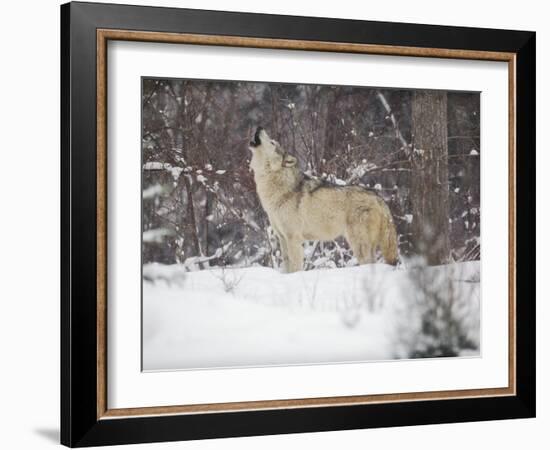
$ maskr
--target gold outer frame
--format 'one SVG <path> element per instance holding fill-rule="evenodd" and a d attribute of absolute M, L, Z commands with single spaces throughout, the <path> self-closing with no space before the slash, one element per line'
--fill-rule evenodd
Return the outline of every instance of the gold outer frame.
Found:
<path fill-rule="evenodd" d="M 315 407 L 435 400 L 507 396 L 516 396 L 516 167 L 515 159 L 516 151 L 516 53 L 434 48 L 412 47 L 332 42 L 240 37 L 232 36 L 168 33 L 107 29 L 97 29 L 97 106 L 97 262 L 97 420 L 104 420 L 126 417 L 228 412 Z M 508 343 L 508 387 L 475 389 L 346 396 L 201 404 L 109 409 L 107 403 L 107 198 L 107 46 L 108 40 L 112 40 L 242 47 L 371 54 L 398 56 L 483 60 L 507 62 L 509 77 L 509 167 L 508 204 L 509 208 L 508 241 L 509 250 Z"/>

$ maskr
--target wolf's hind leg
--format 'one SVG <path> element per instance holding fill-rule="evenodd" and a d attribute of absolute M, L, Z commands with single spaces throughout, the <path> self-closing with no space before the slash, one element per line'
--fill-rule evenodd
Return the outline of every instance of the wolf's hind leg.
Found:
<path fill-rule="evenodd" d="M 352 234 L 346 237 L 349 244 L 352 250 L 353 255 L 357 260 L 360 265 L 365 263 L 364 262 L 364 257 L 361 250 L 360 239 L 359 241 L 358 237 Z"/>
<path fill-rule="evenodd" d="M 371 264 L 376 262 L 375 257 L 375 250 L 374 246 L 373 246 L 368 243 L 364 243 L 362 244 L 361 245 L 361 252 L 363 256 L 363 260 L 362 264 Z"/>
<path fill-rule="evenodd" d="M 374 254 L 374 249 L 372 245 L 367 241 L 366 237 L 359 232 L 351 232 L 347 238 L 353 253 L 355 257 L 360 265 L 364 264 L 375 263 Z"/>
<path fill-rule="evenodd" d="M 374 248 L 370 244 L 364 243 L 360 243 L 362 244 L 356 245 L 355 249 L 352 247 L 353 254 L 355 255 L 360 265 L 366 264 L 370 264 L 375 262 L 375 255 Z"/>
<path fill-rule="evenodd" d="M 361 251 L 361 246 L 358 244 L 349 242 L 352 249 L 353 255 L 357 260 L 360 265 L 365 264 L 365 258 Z"/>

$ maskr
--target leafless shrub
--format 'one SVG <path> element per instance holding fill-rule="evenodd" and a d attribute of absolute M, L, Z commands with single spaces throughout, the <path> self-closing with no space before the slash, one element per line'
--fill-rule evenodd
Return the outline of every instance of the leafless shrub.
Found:
<path fill-rule="evenodd" d="M 319 305 L 318 306 L 316 300 L 317 296 L 318 282 L 320 274 L 321 273 L 317 272 L 314 283 L 310 289 L 302 277 L 301 279 L 303 288 L 299 297 L 299 305 L 308 307 L 313 310 L 318 309 Z"/>
<path fill-rule="evenodd" d="M 384 275 L 378 271 L 381 269 L 376 265 L 365 265 L 361 276 L 353 278 L 351 292 L 342 298 L 339 309 L 341 318 L 345 326 L 349 328 L 355 328 L 360 321 L 363 314 L 375 314 L 383 308 L 384 298 L 383 286 L 384 284 Z"/>
<path fill-rule="evenodd" d="M 451 357 L 479 350 L 479 296 L 478 292 L 479 282 L 467 280 L 461 275 L 459 267 L 452 264 L 438 267 L 427 267 L 418 259 L 408 269 L 408 280 L 406 296 L 410 302 L 403 312 L 402 322 L 398 328 L 398 357 L 413 358 L 440 357 Z"/>
<path fill-rule="evenodd" d="M 142 271 L 142 276 L 144 281 L 154 284 L 162 282 L 169 286 L 174 286 L 183 287 L 186 280 L 186 276 L 185 269 L 177 265 L 169 266 L 157 265 L 159 264 L 144 264 Z"/>
<path fill-rule="evenodd" d="M 223 266 L 218 270 L 211 271 L 212 275 L 216 278 L 221 281 L 225 292 L 231 294 L 235 294 L 236 289 L 242 280 L 245 274 L 238 274 L 237 270 L 233 269 L 229 269 Z"/>

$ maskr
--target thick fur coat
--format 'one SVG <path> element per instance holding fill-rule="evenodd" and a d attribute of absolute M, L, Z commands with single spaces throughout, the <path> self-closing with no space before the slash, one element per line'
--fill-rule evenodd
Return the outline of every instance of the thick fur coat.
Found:
<path fill-rule="evenodd" d="M 269 137 L 265 130 L 259 127 L 249 145 L 252 155 L 250 166 L 253 171 L 258 195 L 263 208 L 267 214 L 271 225 L 280 243 L 285 271 L 292 272 L 303 270 L 303 242 L 307 240 L 329 241 L 344 236 L 360 264 L 375 262 L 376 249 L 380 249 L 385 261 L 390 264 L 396 264 L 398 260 L 396 231 L 390 211 L 383 199 L 376 194 L 358 186 L 338 186 L 308 177 L 299 170 L 296 158 L 281 149 L 280 145 Z"/>

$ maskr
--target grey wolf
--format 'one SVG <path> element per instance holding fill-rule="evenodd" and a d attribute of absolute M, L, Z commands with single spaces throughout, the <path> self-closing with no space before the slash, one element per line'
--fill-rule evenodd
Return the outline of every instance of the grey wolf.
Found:
<path fill-rule="evenodd" d="M 347 240 L 355 256 L 360 264 L 375 262 L 376 249 L 380 249 L 385 261 L 389 264 L 396 264 L 398 259 L 396 230 L 389 208 L 380 196 L 360 186 L 338 186 L 307 176 L 298 168 L 297 158 L 282 149 L 278 142 L 270 138 L 268 134 L 262 127 L 258 127 L 249 146 L 252 155 L 250 166 L 253 172 L 258 196 L 280 244 L 283 261 L 283 269 L 287 272 L 295 272 L 303 269 L 303 242 L 307 240 L 330 241 L 342 236 Z"/>

